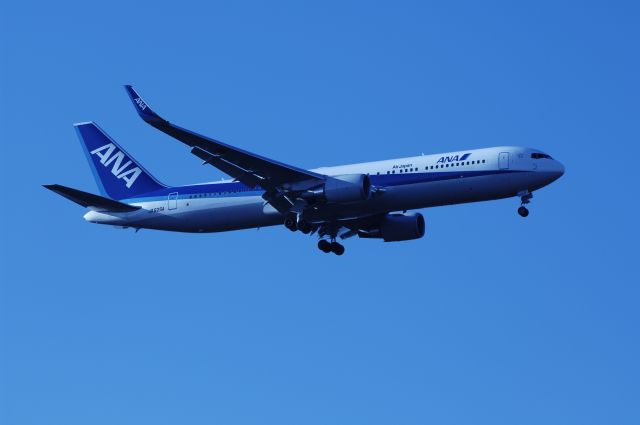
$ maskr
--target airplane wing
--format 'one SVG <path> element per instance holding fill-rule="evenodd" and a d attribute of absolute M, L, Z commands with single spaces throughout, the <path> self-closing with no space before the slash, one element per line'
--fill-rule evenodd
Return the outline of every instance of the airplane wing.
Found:
<path fill-rule="evenodd" d="M 286 196 L 286 191 L 294 187 L 298 190 L 304 190 L 316 187 L 326 180 L 326 176 L 283 163 L 243 150 L 172 124 L 155 113 L 134 89 L 131 85 L 126 85 L 125 88 L 137 112 L 143 120 L 155 128 L 192 147 L 191 152 L 206 163 L 214 166 L 238 181 L 250 187 L 259 186 L 266 191 L 264 198 L 279 210 L 288 210 L 294 201 Z"/>

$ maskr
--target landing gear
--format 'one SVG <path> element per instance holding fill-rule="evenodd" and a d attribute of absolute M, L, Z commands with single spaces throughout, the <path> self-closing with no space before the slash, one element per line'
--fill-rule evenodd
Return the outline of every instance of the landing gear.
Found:
<path fill-rule="evenodd" d="M 517 194 L 520 195 L 521 201 L 521 205 L 518 209 L 518 214 L 522 217 L 526 217 L 529 215 L 529 211 L 526 207 L 525 205 L 529 204 L 531 199 L 532 199 L 533 195 L 530 191 L 524 191 Z"/>
<path fill-rule="evenodd" d="M 332 252 L 337 255 L 340 256 L 344 254 L 345 250 L 344 246 L 339 243 L 335 242 L 336 241 L 330 242 L 325 239 L 321 239 L 318 243 L 318 248 L 322 251 L 326 253 Z"/>
<path fill-rule="evenodd" d="M 299 230 L 304 234 L 308 234 L 311 232 L 312 228 L 312 227 L 307 221 L 301 220 L 297 223 L 298 230 Z"/>
<path fill-rule="evenodd" d="M 284 226 L 288 229 L 294 232 L 298 230 L 305 234 L 309 234 L 313 229 L 311 224 L 306 221 L 299 218 L 297 214 L 293 213 L 289 213 L 286 217 L 284 221 Z"/>
<path fill-rule="evenodd" d="M 288 214 L 285 219 L 284 222 L 284 226 L 288 229 L 294 232 L 298 230 L 297 218 L 297 214 Z"/>
<path fill-rule="evenodd" d="M 526 207 L 522 206 L 521 205 L 518 209 L 518 214 L 522 217 L 526 217 L 529 215 L 529 211 Z"/>
<path fill-rule="evenodd" d="M 344 246 L 339 243 L 335 242 L 333 242 L 329 245 L 331 246 L 331 251 L 335 254 L 339 256 L 343 255 L 345 251 L 345 250 Z"/>
<path fill-rule="evenodd" d="M 332 252 L 331 251 L 331 246 L 330 242 L 325 239 L 321 239 L 318 243 L 318 248 L 322 251 L 326 253 Z"/>

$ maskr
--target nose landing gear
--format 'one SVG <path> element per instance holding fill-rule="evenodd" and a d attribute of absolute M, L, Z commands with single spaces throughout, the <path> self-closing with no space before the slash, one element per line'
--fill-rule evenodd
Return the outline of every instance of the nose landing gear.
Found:
<path fill-rule="evenodd" d="M 528 191 L 524 191 L 519 193 L 521 200 L 521 205 L 518 209 L 518 214 L 522 217 L 526 217 L 529 215 L 529 211 L 526 207 L 525 205 L 529 204 L 531 199 L 532 199 L 533 195 L 532 193 Z"/>
<path fill-rule="evenodd" d="M 518 211 L 518 214 L 523 217 L 527 217 L 529 215 L 529 211 L 526 207 L 522 206 L 520 206 L 517 211 Z"/>

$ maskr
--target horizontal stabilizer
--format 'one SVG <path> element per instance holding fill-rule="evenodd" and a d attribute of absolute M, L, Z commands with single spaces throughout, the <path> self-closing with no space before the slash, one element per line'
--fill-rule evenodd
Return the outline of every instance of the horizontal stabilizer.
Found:
<path fill-rule="evenodd" d="M 56 184 L 51 185 L 44 185 L 44 187 L 80 205 L 96 211 L 123 212 L 132 212 L 141 208 L 138 206 L 133 206 L 107 198 L 97 195 Z"/>

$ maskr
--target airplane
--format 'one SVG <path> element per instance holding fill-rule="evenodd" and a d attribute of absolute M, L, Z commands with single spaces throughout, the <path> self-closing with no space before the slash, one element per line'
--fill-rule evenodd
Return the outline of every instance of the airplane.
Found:
<path fill-rule="evenodd" d="M 151 126 L 189 146 L 193 155 L 231 177 L 222 181 L 171 187 L 160 182 L 94 122 L 78 123 L 74 126 L 101 194 L 97 195 L 57 184 L 43 186 L 88 209 L 83 218 L 88 222 L 125 228 L 204 233 L 282 225 L 289 230 L 317 236 L 319 250 L 341 256 L 346 249 L 339 241 L 355 236 L 392 242 L 419 239 L 425 235 L 425 219 L 421 213 L 407 211 L 431 207 L 516 197 L 520 198 L 519 215 L 526 217 L 533 192 L 552 183 L 564 174 L 565 168 L 559 161 L 537 149 L 513 146 L 502 146 L 320 168 L 308 170 L 267 158 L 196 133 L 173 124 L 156 114 L 130 85 L 125 85 L 126 90 L 138 115 Z"/>

